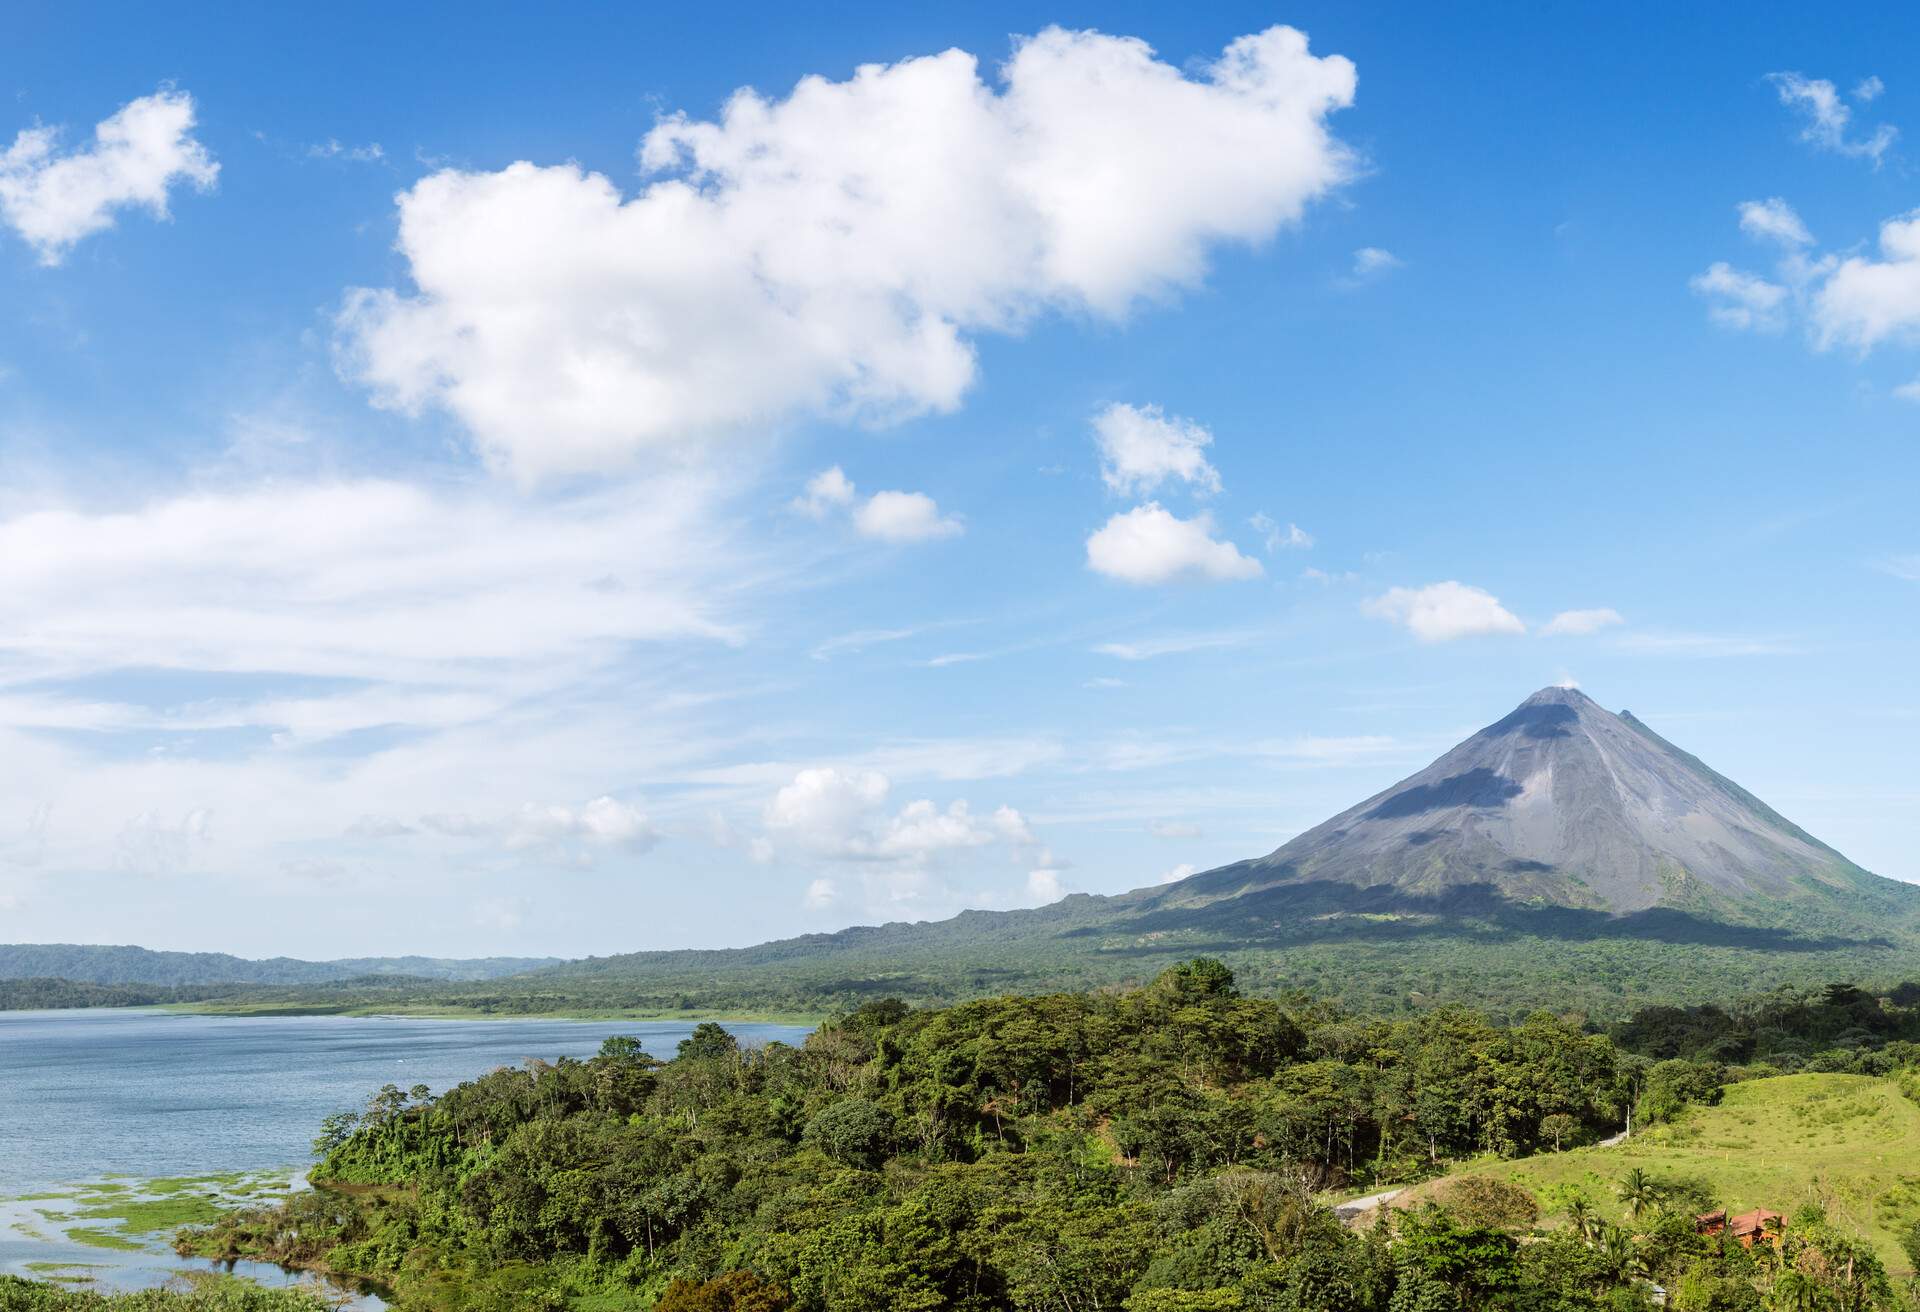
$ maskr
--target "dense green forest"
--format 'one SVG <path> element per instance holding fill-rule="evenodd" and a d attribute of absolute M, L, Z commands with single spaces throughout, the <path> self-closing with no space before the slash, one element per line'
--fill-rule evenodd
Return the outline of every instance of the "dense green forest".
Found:
<path fill-rule="evenodd" d="M 232 986 L 167 986 L 143 984 L 102 984 L 58 978 L 0 979 L 0 1011 L 163 1005 L 191 1003 L 234 996 Z"/>
<path fill-rule="evenodd" d="M 1439 1005 L 1463 1003 L 1506 1021 L 1547 1006 L 1614 1020 L 1648 1004 L 1697 1005 L 1780 986 L 1811 988 L 1840 977 L 1881 989 L 1920 975 L 1920 894 L 1897 887 L 1863 897 L 1849 916 L 1823 906 L 1796 907 L 1778 923 L 1725 921 L 1668 907 L 1619 916 L 1458 894 L 1437 909 L 1411 897 L 1354 902 L 1326 891 L 1283 888 L 1198 906 L 1160 907 L 1145 900 L 1160 889 L 1109 897 L 1075 895 L 1036 911 L 964 913 L 942 922 L 857 927 L 738 949 L 633 953 L 554 964 L 502 959 L 458 963 L 419 958 L 322 963 L 266 962 L 120 948 L 0 947 L 0 1008 L 194 1001 L 237 1012 L 431 1012 L 485 1016 L 586 1015 L 822 1018 L 893 996 L 923 1007 L 1012 992 L 1041 993 L 1144 985 L 1169 966 L 1200 954 L 1228 960 L 1249 995 L 1279 997 L 1298 990 L 1373 1014 L 1413 1014 Z M 96 984 L 131 989 L 127 994 L 100 993 Z"/>
<path fill-rule="evenodd" d="M 559 964 L 555 958 L 503 958 L 449 959 L 414 956 L 390 958 L 361 958 L 314 962 L 284 957 L 256 960 L 226 954 L 161 951 L 127 945 L 55 944 L 0 944 L 0 980 L 51 979 L 106 985 L 180 986 L 223 984 L 297 985 L 341 981 L 376 975 L 445 980 L 489 979 Z"/>
<path fill-rule="evenodd" d="M 1916 1305 L 1858 1236 L 1810 1211 L 1754 1251 L 1694 1232 L 1693 1215 L 1716 1204 L 1711 1180 L 1634 1173 L 1625 1226 L 1602 1224 L 1578 1195 L 1545 1202 L 1499 1180 L 1460 1187 L 1434 1203 L 1349 1230 L 1322 1200 L 1441 1174 L 1457 1159 L 1557 1152 L 1615 1133 L 1631 1110 L 1641 1124 L 1679 1119 L 1735 1081 L 1794 1069 L 1902 1073 L 1920 1059 L 1917 988 L 1883 999 L 1849 986 L 1774 994 L 1725 1010 L 1655 1008 L 1603 1034 L 1578 1017 L 1536 1013 L 1504 1026 L 1461 1008 L 1370 1018 L 1321 1000 L 1246 998 L 1223 963 L 1197 958 L 1134 990 L 995 997 L 934 1010 L 873 1001 L 820 1028 L 803 1046 L 742 1050 L 719 1025 L 702 1025 L 667 1064 L 616 1038 L 594 1059 L 502 1069 L 437 1097 L 390 1087 L 321 1128 L 317 1189 L 182 1235 L 183 1252 L 257 1257 L 380 1282 L 404 1308 L 849 1312 L 913 1309 L 1170 1312 L 1231 1308 L 1386 1312 L 1650 1308 L 1658 1285 L 1680 1310 L 1905 1309 Z"/>
<path fill-rule="evenodd" d="M 1565 939 L 1459 923 L 1373 927 L 1368 936 L 1326 937 L 1281 949 L 1239 945 L 1206 935 L 1171 934 L 1147 943 L 1088 950 L 1043 939 L 996 943 L 985 937 L 904 951 L 885 929 L 847 932 L 873 936 L 818 952 L 777 943 L 733 952 L 688 952 L 589 960 L 546 971 L 489 981 L 441 984 L 394 978 L 311 987 L 238 989 L 213 1006 L 235 1010 L 404 1012 L 411 1010 L 494 1016 L 536 1014 L 820 1018 L 889 996 L 933 1006 L 1010 992 L 1042 993 L 1145 985 L 1161 971 L 1198 953 L 1227 959 L 1249 995 L 1279 997 L 1302 991 L 1370 1014 L 1409 1015 L 1445 1004 L 1469 1005 L 1505 1021 L 1546 1006 L 1614 1020 L 1650 1004 L 1697 1005 L 1778 987 L 1816 988 L 1837 977 L 1884 989 L 1920 974 L 1920 951 L 1842 947 L 1797 949 L 1622 936 Z"/>

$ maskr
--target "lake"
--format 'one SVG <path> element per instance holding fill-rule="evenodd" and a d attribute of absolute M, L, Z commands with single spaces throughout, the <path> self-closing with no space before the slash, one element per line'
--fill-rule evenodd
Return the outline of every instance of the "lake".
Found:
<path fill-rule="evenodd" d="M 0 1012 L 0 1200 L 123 1178 L 133 1180 L 302 1170 L 321 1120 L 332 1112 L 357 1108 L 382 1084 L 427 1085 L 437 1093 L 501 1065 L 518 1065 L 528 1058 L 589 1057 L 610 1034 L 636 1035 L 649 1053 L 668 1059 L 697 1022 L 206 1016 L 147 1010 Z M 173 1259 L 156 1237 L 139 1237 L 143 1252 L 76 1248 L 53 1226 L 46 1203 L 0 1205 L 0 1272 L 29 1275 L 28 1262 L 88 1263 L 97 1282 L 123 1288 L 152 1283 L 193 1264 Z M 744 1045 L 802 1041 L 807 1027 L 723 1022 Z"/>

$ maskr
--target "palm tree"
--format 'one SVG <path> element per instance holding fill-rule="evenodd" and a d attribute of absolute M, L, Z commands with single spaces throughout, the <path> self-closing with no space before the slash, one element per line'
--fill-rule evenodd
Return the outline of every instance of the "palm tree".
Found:
<path fill-rule="evenodd" d="M 1796 1269 L 1788 1269 L 1781 1274 L 1774 1284 L 1771 1297 L 1773 1307 L 1783 1312 L 1811 1312 L 1816 1307 L 1818 1298 L 1818 1284 L 1812 1277 Z"/>
<path fill-rule="evenodd" d="M 1636 1220 L 1658 1201 L 1659 1188 L 1651 1177 L 1641 1168 L 1633 1167 L 1623 1178 L 1618 1187 L 1618 1196 L 1625 1206 L 1629 1218 Z"/>
<path fill-rule="evenodd" d="M 1628 1232 L 1618 1226 L 1607 1226 L 1601 1235 L 1598 1250 L 1604 1268 L 1615 1281 L 1623 1284 L 1642 1273 L 1644 1263 Z"/>
<path fill-rule="evenodd" d="M 1564 1209 L 1571 1226 L 1584 1242 L 1590 1243 L 1593 1239 L 1597 1218 L 1594 1208 L 1583 1196 L 1575 1195 L 1565 1205 Z"/>

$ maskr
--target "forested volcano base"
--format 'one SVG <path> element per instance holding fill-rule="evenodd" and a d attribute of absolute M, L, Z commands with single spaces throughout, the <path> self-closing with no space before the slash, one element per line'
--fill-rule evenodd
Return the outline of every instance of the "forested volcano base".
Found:
<path fill-rule="evenodd" d="M 1915 1012 L 1839 985 L 1813 997 L 1774 998 L 1736 1017 L 1713 1010 L 1648 1012 L 1615 1038 L 1544 1013 L 1507 1028 L 1451 1008 L 1396 1021 L 1358 1018 L 1325 1004 L 1245 999 L 1220 962 L 1200 959 L 1132 992 L 996 998 L 933 1011 L 876 1003 L 819 1029 L 803 1046 L 742 1051 L 719 1026 L 702 1026 L 665 1065 L 616 1038 L 593 1060 L 501 1070 L 435 1098 L 388 1087 L 362 1113 L 332 1118 L 318 1143 L 320 1190 L 183 1235 L 184 1252 L 259 1257 L 382 1282 L 403 1308 L 853 1312 L 911 1309 L 1172 1312 L 1176 1309 L 1325 1309 L 1343 1312 L 1650 1307 L 1656 1280 L 1679 1309 L 1895 1309 L 1915 1306 L 1865 1241 L 1810 1211 L 1794 1217 L 1779 1247 L 1749 1251 L 1695 1234 L 1691 1215 L 1715 1204 L 1712 1179 L 1640 1172 L 1624 1214 L 1567 1196 L 1550 1200 L 1586 1229 L 1542 1212 L 1542 1200 L 1498 1180 L 1441 1191 L 1442 1202 L 1349 1233 L 1324 1199 L 1446 1173 L 1455 1160 L 1545 1153 L 1609 1137 L 1632 1107 L 1640 1124 L 1685 1118 L 1691 1103 L 1716 1101 L 1728 1079 L 1775 1076 L 1783 1066 L 1896 1076 L 1919 1058 Z M 1899 1145 L 1907 1172 L 1920 1179 L 1920 1145 Z"/>
<path fill-rule="evenodd" d="M 294 988 L 235 989 L 203 1009 L 258 1014 L 331 1013 L 476 1015 L 824 1017 L 888 996 L 932 1006 L 1011 992 L 1039 993 L 1142 986 L 1179 961 L 1203 954 L 1228 960 L 1247 994 L 1280 997 L 1298 990 L 1370 1014 L 1409 1014 L 1441 1003 L 1464 1004 L 1506 1019 L 1546 1006 L 1616 1020 L 1647 1004 L 1700 1004 L 1788 985 L 1804 989 L 1847 978 L 1884 989 L 1920 976 L 1920 939 L 1890 915 L 1884 941 L 1868 941 L 1854 928 L 1804 927 L 1800 932 L 1725 925 L 1662 910 L 1621 919 L 1561 909 L 1486 908 L 1484 916 L 1433 916 L 1411 910 L 1340 913 L 1313 907 L 1283 942 L 1261 942 L 1237 924 L 1167 929 L 1152 922 L 1123 937 L 1088 922 L 1100 900 L 1076 896 L 1037 913 L 967 913 L 941 924 L 863 928 L 735 950 L 667 952 L 595 959 L 509 979 L 450 984 L 390 978 Z"/>

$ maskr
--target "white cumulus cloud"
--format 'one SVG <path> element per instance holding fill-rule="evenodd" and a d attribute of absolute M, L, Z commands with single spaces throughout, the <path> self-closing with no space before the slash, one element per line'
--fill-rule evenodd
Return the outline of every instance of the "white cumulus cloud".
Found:
<path fill-rule="evenodd" d="M 861 501 L 855 486 L 837 465 L 814 476 L 807 482 L 803 495 L 791 503 L 796 510 L 820 520 L 840 510 L 851 511 L 851 523 L 862 536 L 894 543 L 920 542 L 956 536 L 965 531 L 961 519 L 943 514 L 934 499 L 923 493 L 884 489 Z"/>
<path fill-rule="evenodd" d="M 167 218 L 169 190 L 182 182 L 206 191 L 215 185 L 220 166 L 193 136 L 195 104 L 185 92 L 164 91 L 132 101 L 96 126 L 92 143 L 63 153 L 59 147 L 60 131 L 49 126 L 24 129 L 0 156 L 0 217 L 34 248 L 43 264 L 56 265 L 80 239 L 112 226 L 116 211 L 140 206 L 159 218 Z"/>
<path fill-rule="evenodd" d="M 1117 402 L 1098 412 L 1092 423 L 1100 455 L 1102 480 L 1110 490 L 1127 495 L 1150 492 L 1169 479 L 1177 479 L 1202 492 L 1219 492 L 1221 485 L 1218 473 L 1204 455 L 1213 438 L 1205 427 L 1178 416 L 1168 417 L 1158 404 L 1139 407 Z"/>
<path fill-rule="evenodd" d="M 888 814 L 891 780 L 877 771 L 849 771 L 831 766 L 804 768 L 767 803 L 762 819 L 774 848 L 796 850 L 803 855 L 837 861 L 886 864 L 917 869 L 946 854 L 1003 844 L 1017 852 L 1044 851 L 1022 813 L 1004 805 L 985 815 L 976 814 L 965 799 L 956 799 L 943 808 L 930 799 L 916 799 Z"/>
<path fill-rule="evenodd" d="M 839 466 L 834 466 L 813 476 L 805 486 L 804 493 L 791 504 L 795 509 L 814 518 L 824 518 L 836 510 L 849 506 L 855 498 L 855 487 Z"/>
<path fill-rule="evenodd" d="M 1920 334 L 1920 209 L 1884 222 L 1879 233 L 1880 258 L 1857 255 L 1842 260 L 1814 297 L 1812 309 L 1814 335 L 1821 346 L 1844 344 L 1866 350 L 1888 339 L 1912 341 Z"/>
<path fill-rule="evenodd" d="M 1112 578 L 1138 585 L 1160 584 L 1182 579 L 1235 580 L 1259 577 L 1264 571 L 1258 561 L 1241 553 L 1233 544 L 1213 538 L 1213 519 L 1205 511 L 1188 520 L 1179 518 L 1152 501 L 1112 517 L 1086 540 L 1088 568 Z"/>
<path fill-rule="evenodd" d="M 1422 643 L 1435 643 L 1482 635 L 1525 633 L 1525 625 L 1486 590 L 1448 580 L 1418 588 L 1396 587 L 1362 604 L 1366 614 L 1403 625 Z"/>
<path fill-rule="evenodd" d="M 1027 896 L 1031 905 L 1038 906 L 1049 905 L 1062 899 L 1068 892 L 1058 870 L 1047 868 L 1029 871 L 1026 884 Z"/>
<path fill-rule="evenodd" d="M 899 543 L 924 541 L 956 536 L 964 531 L 962 523 L 956 518 L 942 515 L 935 501 L 924 493 L 884 490 L 875 494 L 858 507 L 853 516 L 854 525 L 862 535 L 884 541 Z"/>
<path fill-rule="evenodd" d="M 660 837 L 640 808 L 605 795 L 578 806 L 527 804 L 504 825 L 504 843 L 511 851 L 559 846 L 576 842 L 604 848 L 644 853 L 658 843 Z"/>
<path fill-rule="evenodd" d="M 1201 280 L 1215 244 L 1261 242 L 1355 172 L 1352 154 L 1328 132 L 1327 117 L 1353 100 L 1356 71 L 1346 58 L 1312 56 L 1302 32 L 1279 26 L 1233 41 L 1219 58 L 1184 72 L 1135 39 L 1052 28 L 1020 43 L 993 86 L 963 50 L 862 68 L 844 82 L 808 76 L 784 100 L 738 91 L 715 122 L 670 115 L 645 136 L 639 159 L 653 179 L 634 196 L 572 164 L 433 173 L 399 196 L 399 245 L 413 288 L 354 290 L 337 316 L 341 366 L 386 407 L 451 411 L 491 462 L 527 478 L 612 467 L 638 455 L 809 412 L 880 423 L 956 408 L 975 376 L 974 334 L 1014 331 L 1054 310 L 1112 317 Z"/>

